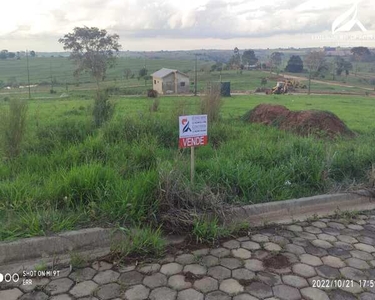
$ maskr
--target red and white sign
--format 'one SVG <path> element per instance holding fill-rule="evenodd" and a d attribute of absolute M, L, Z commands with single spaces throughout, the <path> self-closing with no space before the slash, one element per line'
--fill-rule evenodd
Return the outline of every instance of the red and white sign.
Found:
<path fill-rule="evenodd" d="M 207 130 L 207 115 L 191 115 L 187 116 L 179 116 L 179 148 L 184 148 L 202 146 L 206 145 L 208 143 Z"/>

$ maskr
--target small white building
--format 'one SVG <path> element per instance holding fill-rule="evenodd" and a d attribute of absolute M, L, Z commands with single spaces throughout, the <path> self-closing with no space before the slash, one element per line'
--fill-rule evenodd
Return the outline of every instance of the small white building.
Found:
<path fill-rule="evenodd" d="M 157 91 L 160 94 L 172 94 L 189 93 L 190 89 L 190 81 L 188 75 L 177 70 L 171 69 L 163 68 L 152 74 L 153 82 L 153 89 Z"/>

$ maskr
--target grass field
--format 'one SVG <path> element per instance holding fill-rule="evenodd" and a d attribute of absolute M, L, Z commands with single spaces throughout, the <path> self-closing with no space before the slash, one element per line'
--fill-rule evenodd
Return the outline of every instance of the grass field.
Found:
<path fill-rule="evenodd" d="M 165 196 L 161 191 L 161 187 L 173 187 L 183 196 L 187 189 L 193 190 L 195 195 L 213 195 L 228 203 L 256 203 L 300 197 L 367 185 L 370 179 L 370 170 L 375 161 L 373 147 L 375 140 L 375 126 L 373 120 L 375 112 L 375 99 L 370 97 L 336 96 L 308 96 L 286 95 L 276 96 L 256 95 L 225 98 L 220 120 L 209 125 L 209 145 L 196 150 L 196 183 L 191 187 L 188 181 L 190 156 L 188 150 L 178 151 L 178 115 L 199 112 L 199 97 L 161 97 L 158 112 L 149 112 L 152 100 L 144 97 L 128 97 L 112 96 L 111 100 L 116 106 L 114 118 L 101 128 L 94 128 L 91 115 L 93 101 L 90 95 L 84 97 L 71 97 L 54 100 L 30 100 L 28 106 L 27 130 L 20 157 L 11 160 L 1 159 L 0 167 L 0 240 L 48 234 L 55 232 L 94 225 L 107 226 L 117 224 L 122 225 L 159 224 L 158 218 Z M 301 137 L 269 127 L 245 123 L 240 117 L 259 103 L 273 103 L 282 104 L 293 110 L 306 109 L 320 109 L 335 112 L 353 130 L 357 133 L 357 137 L 351 140 L 346 139 L 328 140 L 311 137 Z M 5 112 L 9 102 L 0 99 L 0 112 Z"/>

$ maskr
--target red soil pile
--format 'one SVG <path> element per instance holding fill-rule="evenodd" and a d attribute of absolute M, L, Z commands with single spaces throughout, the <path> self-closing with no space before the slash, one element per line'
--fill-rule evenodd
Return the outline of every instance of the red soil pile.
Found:
<path fill-rule="evenodd" d="M 282 105 L 260 104 L 244 116 L 244 119 L 252 123 L 258 123 L 275 126 L 282 130 L 290 131 L 303 136 L 307 136 L 312 134 L 320 136 L 327 136 L 331 138 L 341 135 L 353 137 L 354 133 L 334 114 L 330 112 L 314 110 L 298 111 L 291 111 Z"/>

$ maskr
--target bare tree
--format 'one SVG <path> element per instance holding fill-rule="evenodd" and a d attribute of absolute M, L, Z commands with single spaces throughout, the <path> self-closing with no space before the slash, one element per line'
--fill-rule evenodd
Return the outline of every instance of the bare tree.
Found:
<path fill-rule="evenodd" d="M 325 62 L 325 56 L 324 52 L 323 52 L 314 51 L 309 53 L 306 57 L 304 61 L 304 64 L 307 68 L 309 72 L 308 95 L 311 91 L 311 79 L 313 75 L 314 74 L 315 74 L 324 66 Z"/>

